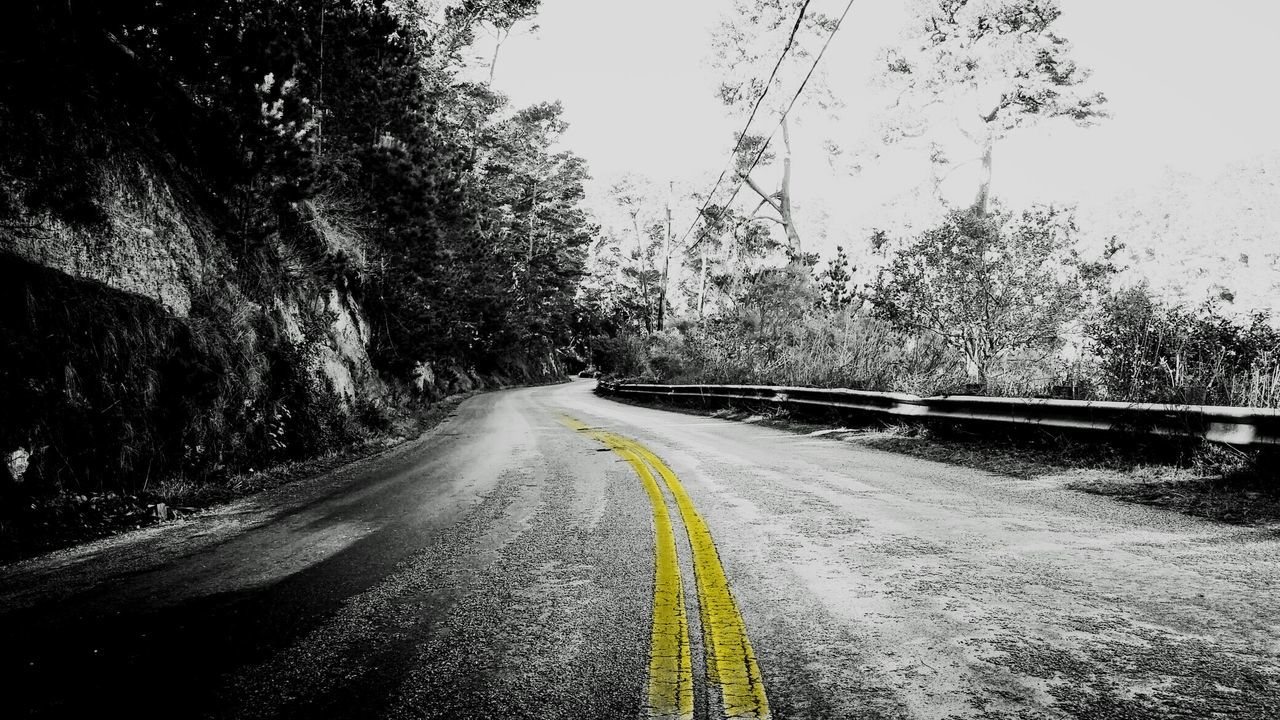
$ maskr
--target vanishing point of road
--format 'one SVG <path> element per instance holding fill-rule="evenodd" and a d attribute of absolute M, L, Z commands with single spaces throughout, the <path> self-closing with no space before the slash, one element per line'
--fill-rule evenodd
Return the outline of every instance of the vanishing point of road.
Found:
<path fill-rule="evenodd" d="M 1280 718 L 1280 532 L 1223 525 L 1071 491 L 1063 477 L 1012 478 L 782 430 L 620 404 L 593 396 L 591 381 L 488 393 L 471 398 L 435 430 L 377 456 L 195 517 L 0 568 L 1 701 L 5 717 L 328 718 Z"/>

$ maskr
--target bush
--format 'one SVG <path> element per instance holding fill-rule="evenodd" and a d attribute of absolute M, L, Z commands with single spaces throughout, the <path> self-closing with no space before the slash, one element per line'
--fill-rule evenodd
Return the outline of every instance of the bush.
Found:
<path fill-rule="evenodd" d="M 643 337 L 625 336 L 597 343 L 596 348 L 610 348 L 614 365 L 605 365 L 603 356 L 596 359 L 602 368 L 621 377 L 643 377 L 648 380 L 673 383 L 776 384 L 928 393 L 963 384 L 963 360 L 939 339 L 928 334 L 914 337 L 894 330 L 887 322 L 848 309 L 833 312 L 813 311 L 794 323 L 760 327 L 749 318 L 720 317 L 698 323 L 680 323 L 677 330 Z"/>
<path fill-rule="evenodd" d="M 1280 336 L 1265 313 L 1255 313 L 1240 321 L 1225 316 L 1210 303 L 1193 312 L 1180 307 L 1168 307 L 1154 300 L 1144 286 L 1116 292 L 1105 298 L 1088 328 L 1093 350 L 1098 357 L 1100 382 L 1109 398 L 1119 400 L 1270 407 L 1280 407 Z"/>
<path fill-rule="evenodd" d="M 590 344 L 592 364 L 607 375 L 626 378 L 641 376 L 645 372 L 647 353 L 642 338 L 634 335 L 625 334 L 617 336 L 598 335 L 591 338 Z"/>
<path fill-rule="evenodd" d="M 1075 249 L 1076 228 L 1071 212 L 1043 206 L 1015 215 L 1001 211 L 980 215 L 970 208 L 951 211 L 942 223 L 905 242 L 891 253 L 871 288 L 869 298 L 877 314 L 905 332 L 936 334 L 966 358 L 971 383 L 987 385 L 989 369 L 1014 352 L 1051 352 L 1062 346 L 1064 326 L 1079 316 L 1112 270 L 1108 259 L 1119 247 L 1112 244 L 1101 262 L 1085 262 Z"/>

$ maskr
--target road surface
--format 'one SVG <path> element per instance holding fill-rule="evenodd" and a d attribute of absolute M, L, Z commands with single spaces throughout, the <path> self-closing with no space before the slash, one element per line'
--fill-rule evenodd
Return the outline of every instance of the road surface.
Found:
<path fill-rule="evenodd" d="M 624 405 L 593 396 L 588 380 L 563 385 L 489 393 L 472 398 L 435 431 L 374 458 L 188 519 L 0 569 L 3 715 L 13 717 L 322 718 L 636 718 L 649 717 L 900 718 L 1280 718 L 1280 535 L 1273 529 L 1230 527 L 1066 490 L 1058 477 L 1019 480 L 764 427 Z"/>

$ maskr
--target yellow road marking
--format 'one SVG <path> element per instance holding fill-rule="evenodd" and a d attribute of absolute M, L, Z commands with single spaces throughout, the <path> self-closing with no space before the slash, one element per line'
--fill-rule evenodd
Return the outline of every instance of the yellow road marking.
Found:
<path fill-rule="evenodd" d="M 626 440 L 610 433 L 594 430 L 566 416 L 563 421 L 573 429 L 598 439 L 629 463 L 641 480 L 650 501 L 655 529 L 654 609 L 651 631 L 648 695 L 649 716 L 655 718 L 689 720 L 693 717 L 693 684 L 688 626 L 684 597 L 671 518 L 660 489 L 651 471 L 635 452 L 626 445 Z"/>
<path fill-rule="evenodd" d="M 720 686 L 724 715 L 728 718 L 770 718 L 770 712 L 761 674 L 747 635 L 745 623 L 729 588 L 729 584 L 709 529 L 677 477 L 658 457 L 638 442 L 606 431 L 589 427 L 566 416 L 566 424 L 601 441 L 627 460 L 641 477 L 654 508 L 655 525 L 660 514 L 667 518 L 666 533 L 672 532 L 666 505 L 650 471 L 641 459 L 656 469 L 676 504 L 687 532 L 692 550 L 704 643 L 706 649 L 708 681 Z M 657 588 L 655 588 L 654 648 L 656 648 L 659 609 Z M 650 671 L 651 710 L 654 684 L 654 663 L 651 656 Z M 664 543 L 659 541 L 659 566 Z M 683 617 L 683 597 L 679 614 Z M 676 567 L 675 578 L 680 578 Z"/>
<path fill-rule="evenodd" d="M 747 634 L 745 623 L 729 588 L 729 583 L 708 527 L 675 474 L 649 450 L 632 440 L 628 445 L 657 469 L 677 505 L 688 534 L 693 556 L 704 642 L 707 652 L 708 681 L 721 685 L 724 714 L 729 718 L 769 718 L 770 713 L 762 677 Z"/>

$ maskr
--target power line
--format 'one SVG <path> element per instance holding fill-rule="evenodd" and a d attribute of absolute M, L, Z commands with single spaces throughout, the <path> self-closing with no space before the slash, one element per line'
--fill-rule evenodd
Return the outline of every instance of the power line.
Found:
<path fill-rule="evenodd" d="M 742 175 L 747 176 L 751 173 L 763 156 L 781 124 L 789 114 L 798 100 L 819 64 L 828 47 L 843 23 L 855 0 L 850 0 L 835 24 L 793 97 L 771 132 L 769 136 L 761 146 L 750 164 Z M 683 244 L 698 222 L 713 196 L 715 188 L 713 188 L 712 193 L 699 211 L 690 227 L 682 237 L 679 244 Z M 724 207 L 731 205 L 744 183 L 739 182 Z M 693 249 L 699 245 L 703 238 L 699 238 L 688 249 Z M 735 156 L 737 149 L 735 145 Z"/>
<path fill-rule="evenodd" d="M 693 223 L 681 239 L 680 244 L 682 244 L 708 206 L 710 202 L 736 157 L 748 130 L 764 98 L 768 93 L 774 79 L 781 65 L 793 44 L 811 0 L 805 0 L 801 8 L 784 47 L 767 80 L 762 91 L 756 100 L 731 153 L 729 161 L 721 171 L 703 205 L 695 216 Z"/>

